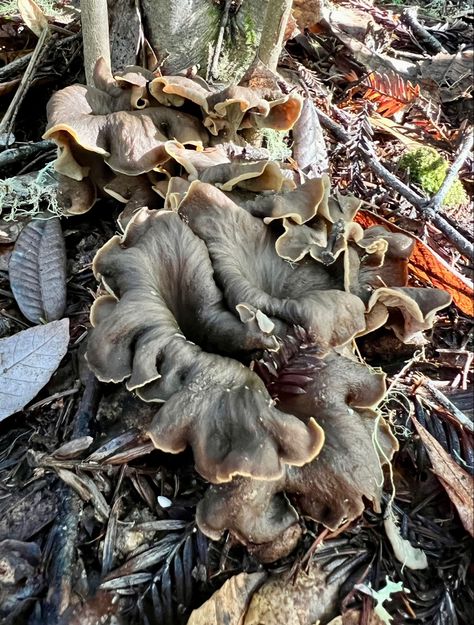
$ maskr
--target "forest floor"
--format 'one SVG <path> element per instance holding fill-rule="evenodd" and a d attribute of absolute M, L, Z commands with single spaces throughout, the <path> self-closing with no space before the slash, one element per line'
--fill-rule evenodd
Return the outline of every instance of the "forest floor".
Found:
<path fill-rule="evenodd" d="M 352 623 L 366 625 L 387 622 L 373 611 L 385 588 L 394 593 L 384 605 L 396 623 L 460 625 L 471 624 L 474 598 L 472 548 L 474 454 L 472 380 L 474 318 L 472 314 L 472 196 L 474 177 L 472 146 L 474 17 L 470 3 L 439 0 L 423 3 L 414 22 L 402 1 L 373 4 L 370 0 L 349 0 L 338 3 L 331 22 L 294 30 L 281 57 L 280 71 L 314 101 L 324 130 L 332 184 L 363 199 L 364 225 L 382 224 L 411 233 L 417 241 L 410 267 L 410 284 L 446 288 L 453 297 L 453 304 L 440 313 L 425 345 L 403 345 L 386 330 L 358 342 L 359 351 L 368 364 L 387 372 L 389 391 L 382 408 L 390 420 L 400 444 L 385 486 L 385 504 L 394 496 L 393 509 L 400 522 L 401 536 L 427 555 L 429 567 L 411 571 L 398 560 L 384 527 L 384 517 L 368 507 L 362 517 L 334 535 L 309 519 L 302 520 L 306 533 L 297 550 L 277 564 L 263 566 L 229 535 L 219 542 L 210 541 L 195 527 L 195 508 L 207 485 L 194 470 L 190 451 L 174 456 L 152 450 L 141 429 L 155 411 L 119 386 L 99 384 L 84 362 L 90 308 L 98 288 L 90 265 L 97 250 L 117 231 L 116 218 L 122 207 L 113 199 L 102 199 L 87 214 L 61 219 L 63 237 L 67 256 L 64 277 L 65 316 L 70 320 L 69 336 L 49 382 L 22 403 L 21 410 L 5 416 L 0 409 L 0 622 L 5 624 L 52 625 L 56 623 L 186 624 L 190 614 L 227 581 L 241 573 L 296 574 L 311 561 L 329 571 L 334 558 L 344 559 L 338 581 L 336 615 L 351 612 Z M 17 106 L 0 129 L 0 385 L 2 372 L 2 343 L 35 325 L 22 314 L 8 268 L 20 232 L 51 199 L 30 191 L 51 176 L 56 147 L 41 140 L 46 124 L 46 104 L 53 91 L 84 80 L 78 12 L 68 2 L 38 2 L 48 17 L 53 37 L 37 62 Z M 0 114 L 6 116 L 38 40 L 11 2 L 0 8 Z M 398 164 L 404 152 L 428 146 L 436 149 L 466 190 L 460 205 L 446 206 L 424 182 L 413 180 Z M 420 69 L 420 80 L 409 79 L 412 66 Z"/>

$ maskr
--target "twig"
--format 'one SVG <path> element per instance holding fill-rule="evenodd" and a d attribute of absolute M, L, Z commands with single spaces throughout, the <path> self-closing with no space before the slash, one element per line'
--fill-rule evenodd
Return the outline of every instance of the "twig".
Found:
<path fill-rule="evenodd" d="M 25 68 L 28 64 L 34 52 L 30 52 L 22 56 L 17 58 L 6 65 L 0 69 L 0 82 L 6 80 L 23 72 Z"/>
<path fill-rule="evenodd" d="M 276 71 L 279 58 L 281 53 L 286 26 L 291 12 L 292 4 L 292 0 L 269 0 L 267 6 L 263 28 L 257 55 L 261 62 L 268 66 L 272 71 Z"/>
<path fill-rule="evenodd" d="M 5 150 L 3 153 L 0 153 L 0 169 L 11 165 L 21 161 L 40 152 L 56 148 L 56 145 L 50 141 L 40 141 L 35 143 L 31 143 L 15 148 Z"/>
<path fill-rule="evenodd" d="M 232 0 L 225 0 L 225 3 L 221 17 L 218 35 L 215 46 L 209 71 L 209 74 L 213 79 L 217 79 L 218 75 L 218 65 L 220 57 L 224 35 L 225 29 L 227 25 L 230 7 L 232 3 Z"/>
<path fill-rule="evenodd" d="M 474 432 L 474 422 L 468 417 L 451 402 L 449 398 L 438 389 L 434 385 L 428 378 L 422 378 L 422 384 L 427 387 L 430 392 L 439 404 L 445 408 L 449 412 L 450 412 L 461 425 L 471 432 Z"/>
<path fill-rule="evenodd" d="M 27 67 L 16 92 L 0 124 L 0 135 L 4 133 L 9 134 L 11 128 L 18 112 L 19 107 L 35 73 L 37 64 L 46 47 L 45 44 L 50 36 L 50 32 L 49 28 L 44 28 L 39 37 L 36 46 L 30 59 Z"/>
<path fill-rule="evenodd" d="M 438 191 L 426 207 L 426 209 L 436 212 L 440 209 L 446 195 L 450 189 L 460 170 L 473 148 L 474 142 L 474 136 L 472 128 L 469 128 L 465 137 L 458 155 L 446 176 L 446 177 Z"/>
<path fill-rule="evenodd" d="M 76 559 L 76 552 L 79 528 L 79 522 L 82 512 L 82 500 L 68 486 L 62 485 L 60 498 L 61 508 L 58 512 L 58 519 L 52 535 L 54 539 L 53 550 L 53 558 L 48 583 L 49 589 L 45 609 L 45 622 L 52 624 L 57 624 L 61 616 L 70 604 L 73 590 L 73 578 Z M 90 421 L 97 410 L 100 397 L 100 385 L 94 375 L 90 373 L 86 381 L 82 398 L 74 418 L 74 425 L 72 435 L 72 439 L 88 435 L 90 431 Z"/>
<path fill-rule="evenodd" d="M 402 11 L 401 22 L 410 27 L 413 33 L 420 41 L 428 52 L 436 54 L 442 52 L 448 52 L 443 46 L 418 20 L 418 7 L 408 7 Z"/>
<path fill-rule="evenodd" d="M 360 154 L 369 167 L 383 180 L 397 192 L 411 203 L 415 208 L 435 225 L 461 254 L 470 259 L 474 256 L 474 245 L 469 241 L 438 213 L 429 208 L 429 201 L 411 189 L 381 164 L 374 152 L 365 150 L 360 144 L 357 149 Z M 340 142 L 346 144 L 350 141 L 350 137 L 345 131 L 343 127 L 335 122 L 327 115 L 316 107 L 317 113 L 322 125 L 326 127 Z"/>

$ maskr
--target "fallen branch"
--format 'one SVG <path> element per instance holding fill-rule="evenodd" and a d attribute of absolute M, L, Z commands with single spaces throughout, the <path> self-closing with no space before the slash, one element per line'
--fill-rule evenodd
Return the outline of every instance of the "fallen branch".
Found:
<path fill-rule="evenodd" d="M 465 428 L 471 432 L 474 432 L 474 422 L 468 417 L 451 402 L 448 397 L 435 387 L 433 383 L 428 378 L 423 378 L 422 383 L 430 392 L 437 402 L 443 407 Z"/>
<path fill-rule="evenodd" d="M 38 153 L 43 151 L 56 149 L 56 145 L 50 141 L 40 141 L 35 143 L 31 143 L 15 148 L 8 149 L 1 153 L 0 154 L 0 170 L 5 167 L 12 165 Z"/>
<path fill-rule="evenodd" d="M 444 218 L 430 207 L 430 202 L 424 197 L 415 192 L 381 164 L 373 150 L 368 151 L 361 146 L 357 146 L 357 150 L 369 167 L 383 180 L 398 193 L 412 204 L 425 218 L 433 223 L 462 255 L 470 259 L 474 253 L 474 246 Z M 338 124 L 322 111 L 316 108 L 317 113 L 322 125 L 326 127 L 341 143 L 348 144 L 350 140 L 349 136 L 341 125 Z M 459 168 L 463 165 L 460 163 Z"/>
<path fill-rule="evenodd" d="M 408 7 L 402 11 L 401 22 L 410 27 L 413 33 L 420 41 L 428 52 L 436 54 L 442 52 L 446 53 L 447 51 L 443 46 L 418 20 L 418 7 L 414 6 L 412 7 Z"/>
<path fill-rule="evenodd" d="M 58 519 L 53 532 L 54 537 L 53 550 L 48 583 L 49 589 L 45 607 L 45 622 L 55 624 L 59 622 L 61 616 L 71 603 L 73 589 L 73 579 L 77 557 L 77 547 L 79 532 L 79 520 L 82 514 L 83 503 L 79 496 L 67 485 L 61 484 L 60 493 L 61 508 L 58 512 Z M 72 440 L 90 434 L 90 424 L 97 410 L 101 394 L 100 384 L 92 373 L 89 373 L 81 400 L 73 421 Z"/>

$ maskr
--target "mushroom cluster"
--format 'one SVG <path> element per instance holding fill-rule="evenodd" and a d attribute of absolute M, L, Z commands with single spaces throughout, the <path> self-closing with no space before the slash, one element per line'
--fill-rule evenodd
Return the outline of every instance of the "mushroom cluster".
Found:
<path fill-rule="evenodd" d="M 364 230 L 354 220 L 360 204 L 355 198 L 331 192 L 328 176 L 304 175 L 295 163 L 274 162 L 245 147 L 245 134 L 254 128 L 292 129 L 304 104 L 299 94 L 282 94 L 274 76 L 255 66 L 240 85 L 218 90 L 194 75 L 156 76 L 136 67 L 112 76 L 100 62 L 96 69 L 95 88 L 73 85 L 54 95 L 48 106 L 49 124 L 45 136 L 59 144 L 57 167 L 65 184 L 73 180 L 70 213 L 86 211 L 96 196 L 109 194 L 126 204 L 118 222 L 124 233 L 113 237 L 98 251 L 92 267 L 105 292 L 92 306 L 87 361 L 99 380 L 124 384 L 146 402 L 157 402 L 157 412 L 148 433 L 157 449 L 176 454 L 191 446 L 197 472 L 212 484 L 197 510 L 197 523 L 204 533 L 215 539 L 228 529 L 263 561 L 272 561 L 292 551 L 301 534 L 299 515 L 310 517 L 333 530 L 362 514 L 365 499 L 379 509 L 383 478 L 382 469 L 397 448 L 396 440 L 377 408 L 386 391 L 384 374 L 371 369 L 355 354 L 354 339 L 384 326 L 392 328 L 400 341 L 408 341 L 433 324 L 435 312 L 449 304 L 451 296 L 437 289 L 407 287 L 407 263 L 414 245 L 410 237 L 377 226 Z"/>

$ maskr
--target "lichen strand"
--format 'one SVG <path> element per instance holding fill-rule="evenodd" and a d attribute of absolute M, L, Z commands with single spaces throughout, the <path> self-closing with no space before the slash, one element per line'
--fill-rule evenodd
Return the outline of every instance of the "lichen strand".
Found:
<path fill-rule="evenodd" d="M 431 196 L 437 193 L 445 179 L 449 168 L 449 163 L 436 149 L 429 147 L 422 147 L 410 151 L 404 154 L 399 161 L 399 168 L 407 172 L 411 180 L 421 186 L 422 189 Z M 467 203 L 468 199 L 466 192 L 459 178 L 457 178 L 449 189 L 443 202 L 443 206 L 455 208 Z"/>

